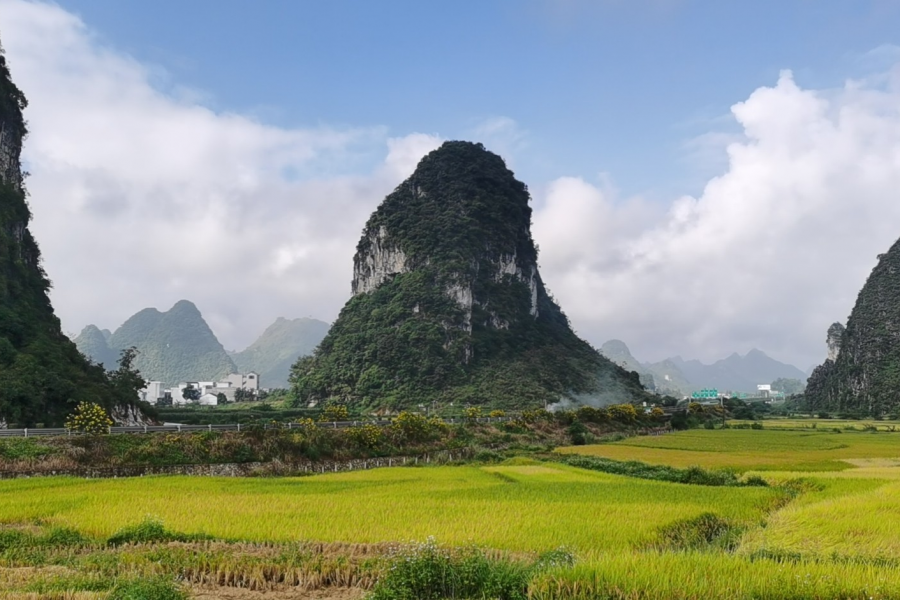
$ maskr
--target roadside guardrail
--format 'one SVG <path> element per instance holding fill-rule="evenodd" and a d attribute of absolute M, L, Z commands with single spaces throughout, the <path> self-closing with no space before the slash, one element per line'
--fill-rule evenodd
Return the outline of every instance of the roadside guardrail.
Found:
<path fill-rule="evenodd" d="M 176 424 L 133 426 L 115 426 L 109 428 L 108 434 L 140 434 L 164 432 L 174 433 L 208 431 L 245 431 L 249 429 L 297 429 L 308 426 L 304 424 L 290 423 L 240 424 L 216 424 L 198 425 Z M 23 437 L 62 436 L 81 435 L 80 433 L 64 428 L 21 428 L 17 429 L 0 429 L 0 437 Z M 359 426 L 368 424 L 382 427 L 390 425 L 392 420 L 359 420 L 315 422 L 315 427 L 340 429 Z M 481 417 L 473 419 L 459 418 L 441 419 L 446 423 L 451 424 L 472 421 L 483 423 L 499 422 L 511 420 L 515 417 L 506 416 L 502 417 Z"/>

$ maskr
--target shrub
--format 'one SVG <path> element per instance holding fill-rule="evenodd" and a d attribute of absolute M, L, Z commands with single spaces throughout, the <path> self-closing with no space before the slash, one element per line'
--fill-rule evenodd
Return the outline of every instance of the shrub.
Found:
<path fill-rule="evenodd" d="M 464 417 L 469 420 L 475 420 L 482 417 L 482 412 L 481 407 L 475 406 L 465 408 L 464 413 Z"/>
<path fill-rule="evenodd" d="M 482 550 L 472 547 L 459 549 L 441 548 L 430 538 L 424 543 L 400 548 L 390 552 L 387 569 L 379 579 L 369 599 L 374 600 L 437 600 L 447 598 L 489 598 L 497 600 L 526 600 L 527 588 L 532 569 L 526 564 L 488 558 Z"/>
<path fill-rule="evenodd" d="M 401 441 L 410 442 L 418 442 L 425 441 L 431 437 L 433 427 L 427 418 L 422 414 L 403 411 L 393 419 L 391 427 L 396 435 Z"/>
<path fill-rule="evenodd" d="M 637 412 L 634 406 L 630 404 L 616 404 L 608 406 L 607 411 L 611 419 L 623 423 L 634 423 L 637 419 Z"/>
<path fill-rule="evenodd" d="M 610 416 L 606 409 L 600 409 L 589 406 L 583 406 L 576 411 L 577 419 L 583 422 L 600 424 L 609 421 Z"/>
<path fill-rule="evenodd" d="M 157 577 L 146 579 L 139 579 L 121 582 L 115 586 L 108 597 L 109 600 L 188 600 L 188 594 L 173 581 L 168 579 Z"/>
<path fill-rule="evenodd" d="M 489 417 L 494 418 L 500 418 L 505 416 L 506 415 L 505 411 L 497 409 L 493 410 L 489 413 Z"/>
<path fill-rule="evenodd" d="M 112 546 L 116 546 L 131 543 L 135 544 L 161 542 L 178 541 L 182 542 L 203 540 L 212 538 L 203 534 L 184 534 L 167 530 L 159 519 L 152 517 L 148 517 L 139 524 L 121 529 L 108 539 L 107 543 Z"/>
<path fill-rule="evenodd" d="M 586 434 L 589 433 L 585 425 L 576 419 L 568 428 L 567 431 L 572 445 L 584 445 L 586 442 Z"/>
<path fill-rule="evenodd" d="M 636 461 L 618 461 L 601 457 L 570 455 L 555 459 L 574 467 L 639 478 L 695 485 L 716 486 L 768 486 L 767 482 L 761 478 L 749 478 L 742 483 L 732 471 L 707 470 L 697 466 L 681 469 L 664 465 L 652 465 Z"/>
<path fill-rule="evenodd" d="M 679 520 L 663 527 L 659 531 L 657 540 L 652 544 L 656 549 L 665 550 L 701 550 L 709 548 L 730 549 L 735 548 L 740 537 L 741 529 L 713 513 L 705 512 L 694 518 Z"/>
<path fill-rule="evenodd" d="M 330 403 L 324 410 L 320 416 L 319 420 L 323 422 L 345 421 L 349 419 L 349 411 L 346 405 L 341 403 Z"/>
<path fill-rule="evenodd" d="M 87 434 L 94 435 L 104 434 L 108 432 L 113 423 L 106 412 L 99 404 L 81 401 L 76 407 L 74 411 L 65 421 L 65 427 L 70 430 Z"/>
<path fill-rule="evenodd" d="M 361 426 L 349 428 L 347 431 L 347 435 L 352 442 L 357 446 L 361 448 L 376 448 L 380 446 L 383 440 L 383 432 L 380 427 L 370 424 L 366 424 Z"/>

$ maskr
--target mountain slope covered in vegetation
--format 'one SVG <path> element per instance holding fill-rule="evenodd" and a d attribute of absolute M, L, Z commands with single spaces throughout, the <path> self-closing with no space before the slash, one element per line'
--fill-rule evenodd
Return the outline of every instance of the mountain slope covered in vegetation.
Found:
<path fill-rule="evenodd" d="M 422 159 L 413 175 L 387 196 L 366 224 L 354 258 L 353 295 L 313 356 L 299 360 L 292 370 L 293 391 L 299 403 L 335 399 L 374 408 L 396 408 L 432 402 L 519 407 L 558 401 L 627 402 L 647 397 L 637 375 L 615 365 L 574 334 L 565 315 L 546 290 L 537 268 L 537 250 L 530 233 L 531 211 L 528 192 L 498 156 L 471 142 L 448 142 Z"/>
<path fill-rule="evenodd" d="M 104 369 L 87 361 L 62 331 L 48 296 L 50 282 L 40 263 L 40 250 L 28 227 L 31 215 L 26 198 L 20 156 L 26 128 L 22 112 L 27 105 L 26 97 L 12 82 L 5 57 L 0 49 L 0 423 L 25 425 L 61 423 L 79 401 L 98 402 L 109 410 L 136 401 L 136 396 L 129 398 L 110 383 Z"/>
<path fill-rule="evenodd" d="M 107 345 L 101 331 L 93 325 L 87 326 L 76 339 L 79 349 L 93 360 L 99 362 L 105 357 L 116 356 L 126 348 L 135 347 L 138 353 L 134 363 L 146 379 L 173 384 L 185 381 L 212 381 L 230 373 L 237 372 L 237 367 L 222 346 L 194 304 L 186 300 L 180 300 L 168 312 L 161 312 L 154 308 L 143 309 L 131 317 L 111 335 Z"/>
<path fill-rule="evenodd" d="M 900 411 L 900 285 L 900 239 L 886 253 L 879 256 L 879 260 L 860 292 L 844 330 L 838 324 L 832 325 L 828 333 L 829 358 L 812 373 L 805 398 L 810 409 L 816 411 L 844 411 L 876 416 Z"/>

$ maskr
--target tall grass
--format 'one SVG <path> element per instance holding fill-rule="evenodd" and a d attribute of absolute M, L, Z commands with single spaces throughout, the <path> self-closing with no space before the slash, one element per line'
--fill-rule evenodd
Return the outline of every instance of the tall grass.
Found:
<path fill-rule="evenodd" d="M 825 562 L 780 562 L 769 560 L 751 560 L 735 555 L 698 552 L 650 553 L 599 554 L 574 567 L 555 569 L 537 575 L 529 586 L 530 599 L 539 600 L 634 600 L 638 599 L 669 600 L 764 600 L 893 599 L 900 597 L 900 571 L 895 567 L 878 566 L 873 564 L 837 564 Z"/>

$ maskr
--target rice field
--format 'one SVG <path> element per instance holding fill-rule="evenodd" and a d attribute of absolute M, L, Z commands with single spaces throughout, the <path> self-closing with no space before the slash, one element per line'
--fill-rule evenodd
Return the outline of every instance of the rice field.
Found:
<path fill-rule="evenodd" d="M 679 600 L 815 600 L 836 599 L 883 600 L 900 598 L 900 571 L 897 567 L 863 563 L 774 561 L 765 559 L 749 560 L 737 555 L 688 552 L 663 554 L 625 553 L 596 555 L 570 568 L 559 569 L 539 575 L 528 589 L 533 600 L 621 600 L 650 599 Z"/>
<path fill-rule="evenodd" d="M 782 429 L 830 431 L 837 429 L 844 431 L 871 431 L 900 432 L 900 421 L 894 420 L 850 419 L 842 419 L 836 418 L 830 419 L 808 418 L 768 418 L 763 421 L 739 420 L 728 420 L 729 425 L 744 425 L 748 426 L 754 423 L 762 423 L 766 429 Z"/>
<path fill-rule="evenodd" d="M 431 538 L 446 546 L 474 545 L 534 558 L 549 550 L 566 547 L 578 557 L 575 565 L 561 564 L 533 572 L 527 596 L 536 600 L 617 599 L 836 599 L 841 598 L 900 599 L 900 434 L 808 431 L 727 429 L 686 431 L 657 437 L 632 438 L 605 445 L 561 448 L 563 452 L 684 467 L 726 468 L 767 479 L 771 487 L 717 487 L 653 481 L 578 469 L 557 463 L 515 459 L 502 464 L 382 469 L 280 479 L 157 477 L 96 480 L 57 478 L 0 481 L 0 523 L 71 527 L 99 541 L 151 515 L 174 531 L 248 543 L 370 544 L 369 548 Z M 245 559 L 233 560 L 225 579 L 245 571 Z M 254 577 L 268 578 L 258 557 L 252 561 Z M 223 566 L 200 566 L 219 580 Z M 152 549 L 143 568 L 153 572 Z M 335 558 L 333 571 L 342 573 L 344 563 Z M 352 567 L 372 578 L 370 567 Z M 166 557 L 181 550 L 169 547 Z"/>
<path fill-rule="evenodd" d="M 726 468 L 741 471 L 794 471 L 813 472 L 846 470 L 859 466 L 853 462 L 880 459 L 889 465 L 892 460 L 900 463 L 900 435 L 857 432 L 838 433 L 834 432 L 726 429 L 722 430 L 693 430 L 664 435 L 632 438 L 609 444 L 559 448 L 559 452 L 593 455 L 619 460 L 635 460 L 653 464 L 663 464 L 680 467 L 697 466 L 708 468 Z"/>
<path fill-rule="evenodd" d="M 544 465 L 380 469 L 299 478 L 257 479 L 166 477 L 94 480 L 58 478 L 0 481 L 0 523 L 40 522 L 74 528 L 96 537 L 105 537 L 148 516 L 160 519 L 169 529 L 235 540 L 287 542 L 301 540 L 368 543 L 421 540 L 431 537 L 445 545 L 475 544 L 498 549 L 539 552 L 563 546 L 579 551 L 620 550 L 648 543 L 662 525 L 711 511 L 737 523 L 756 524 L 780 494 L 774 489 L 689 486 L 627 478 L 549 463 Z"/>

